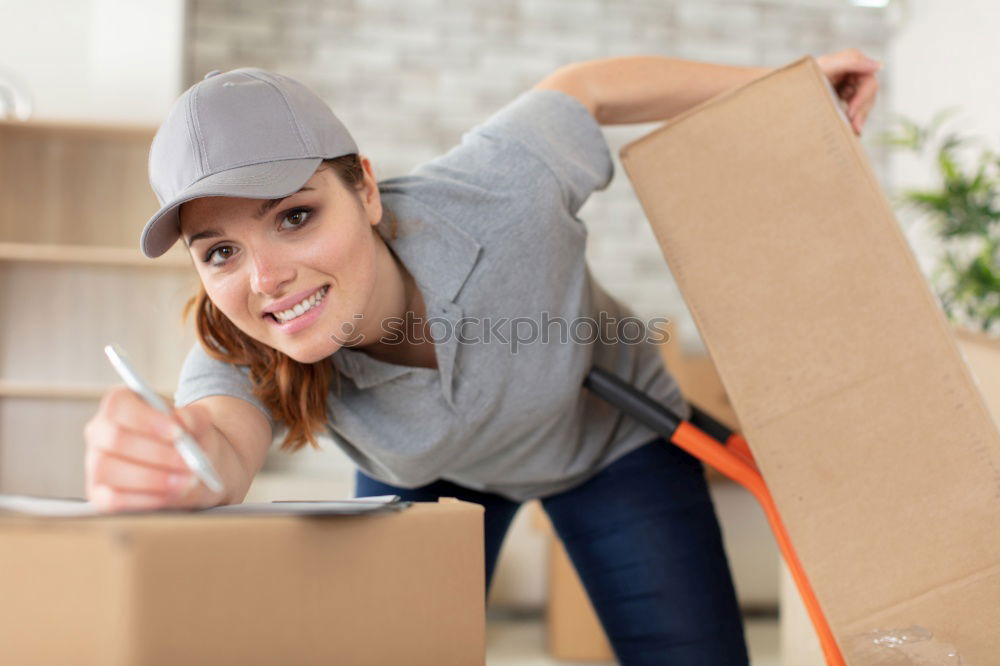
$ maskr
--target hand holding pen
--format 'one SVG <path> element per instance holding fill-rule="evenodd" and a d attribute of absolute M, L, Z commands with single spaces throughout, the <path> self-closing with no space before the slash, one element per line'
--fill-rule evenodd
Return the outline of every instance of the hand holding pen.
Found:
<path fill-rule="evenodd" d="M 176 508 L 197 508 L 217 505 L 223 501 L 224 488 L 212 462 L 223 445 L 219 434 L 212 425 L 207 411 L 194 405 L 173 410 L 141 380 L 119 350 L 109 345 L 105 350 L 113 364 L 128 386 L 112 389 L 104 395 L 97 413 L 85 426 L 86 453 L 85 462 L 87 499 L 100 510 L 106 512 Z"/>

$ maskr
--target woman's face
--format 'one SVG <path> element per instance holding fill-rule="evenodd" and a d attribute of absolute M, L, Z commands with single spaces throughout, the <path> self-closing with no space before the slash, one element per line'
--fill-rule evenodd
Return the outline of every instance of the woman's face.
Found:
<path fill-rule="evenodd" d="M 210 196 L 182 204 L 180 212 L 181 232 L 210 300 L 243 333 L 303 363 L 314 363 L 335 353 L 357 315 L 369 311 L 376 282 L 378 239 L 372 228 L 381 218 L 382 208 L 369 161 L 364 159 L 365 179 L 362 190 L 353 190 L 344 185 L 331 168 L 321 167 L 299 192 L 278 201 Z"/>

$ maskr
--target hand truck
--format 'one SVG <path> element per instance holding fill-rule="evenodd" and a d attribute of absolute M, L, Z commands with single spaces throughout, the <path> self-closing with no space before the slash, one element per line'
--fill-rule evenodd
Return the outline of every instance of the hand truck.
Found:
<path fill-rule="evenodd" d="M 746 488 L 754 495 L 762 507 L 815 629 L 828 666 L 845 666 L 845 662 L 789 538 L 776 507 L 745 439 L 690 403 L 692 415 L 688 422 L 682 419 L 671 410 L 607 371 L 594 366 L 585 379 L 583 386 L 610 404 L 653 430 L 666 439 Z"/>

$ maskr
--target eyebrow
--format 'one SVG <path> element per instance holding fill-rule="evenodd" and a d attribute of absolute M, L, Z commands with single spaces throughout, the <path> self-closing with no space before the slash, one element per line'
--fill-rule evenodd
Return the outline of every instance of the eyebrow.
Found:
<path fill-rule="evenodd" d="M 312 191 L 316 188 L 306 186 L 296 192 L 284 197 L 263 201 L 254 217 L 259 220 L 284 200 L 304 191 Z M 218 237 L 223 235 L 221 231 L 214 229 L 209 229 L 192 235 L 185 241 L 189 247 L 196 241 L 206 238 Z"/>
<path fill-rule="evenodd" d="M 304 191 L 312 191 L 314 188 L 306 186 L 295 192 L 285 197 L 264 201 L 259 208 L 257 214 L 255 215 L 255 219 L 260 219 L 284 200 Z"/>

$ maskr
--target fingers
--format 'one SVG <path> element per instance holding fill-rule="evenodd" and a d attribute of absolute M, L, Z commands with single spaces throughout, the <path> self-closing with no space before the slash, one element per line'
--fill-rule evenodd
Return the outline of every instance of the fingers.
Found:
<path fill-rule="evenodd" d="M 174 494 L 185 484 L 190 473 L 183 469 L 166 469 L 150 465 L 144 462 L 120 457 L 97 448 L 92 448 L 86 452 L 85 465 L 90 480 L 93 486 L 101 485 L 110 486 L 124 490 L 162 495 Z M 175 481 L 170 477 L 180 478 Z"/>
<path fill-rule="evenodd" d="M 864 55 L 859 49 L 852 48 L 819 57 L 817 61 L 823 71 L 835 86 L 846 74 L 873 74 L 881 69 L 881 63 Z"/>
<path fill-rule="evenodd" d="M 190 473 L 169 473 L 98 452 L 88 456 L 87 500 L 102 512 L 149 510 L 186 506 L 185 498 L 197 483 Z"/>
<path fill-rule="evenodd" d="M 852 124 L 856 132 L 860 134 L 870 112 L 874 105 L 879 85 L 878 81 L 873 74 L 867 77 L 863 77 L 858 84 L 855 94 L 848 102 L 848 117 L 852 119 Z"/>
<path fill-rule="evenodd" d="M 118 489 L 108 486 L 96 486 L 88 494 L 88 500 L 101 511 L 108 512 L 147 510 L 154 510 L 166 507 L 168 499 L 162 495 L 137 492 Z"/>
<path fill-rule="evenodd" d="M 105 394 L 97 413 L 84 427 L 86 444 L 85 465 L 87 497 L 101 511 L 144 510 L 169 507 L 196 506 L 200 500 L 197 480 L 173 445 L 174 433 L 178 426 L 171 417 L 160 413 L 127 388 L 116 388 Z M 176 411 L 174 415 L 196 439 L 213 428 L 208 410 L 192 406 Z"/>
<path fill-rule="evenodd" d="M 171 441 L 179 435 L 178 427 L 171 417 L 153 408 L 134 392 L 124 387 L 118 387 L 107 392 L 102 399 L 97 412 L 107 419 L 129 430 L 144 434 L 149 437 L 164 439 Z"/>
<path fill-rule="evenodd" d="M 143 433 L 125 429 L 114 422 L 106 419 L 95 420 L 88 427 L 88 439 L 93 442 L 91 448 L 94 452 L 99 451 L 133 462 L 153 466 L 168 471 L 182 473 L 187 470 L 187 466 L 171 441 L 158 437 L 151 437 Z"/>
<path fill-rule="evenodd" d="M 874 103 L 879 84 L 875 74 L 881 69 L 881 63 L 866 56 L 858 49 L 848 49 L 817 58 L 817 62 L 834 87 L 838 96 L 845 103 L 845 110 L 853 130 L 859 136 Z"/>

